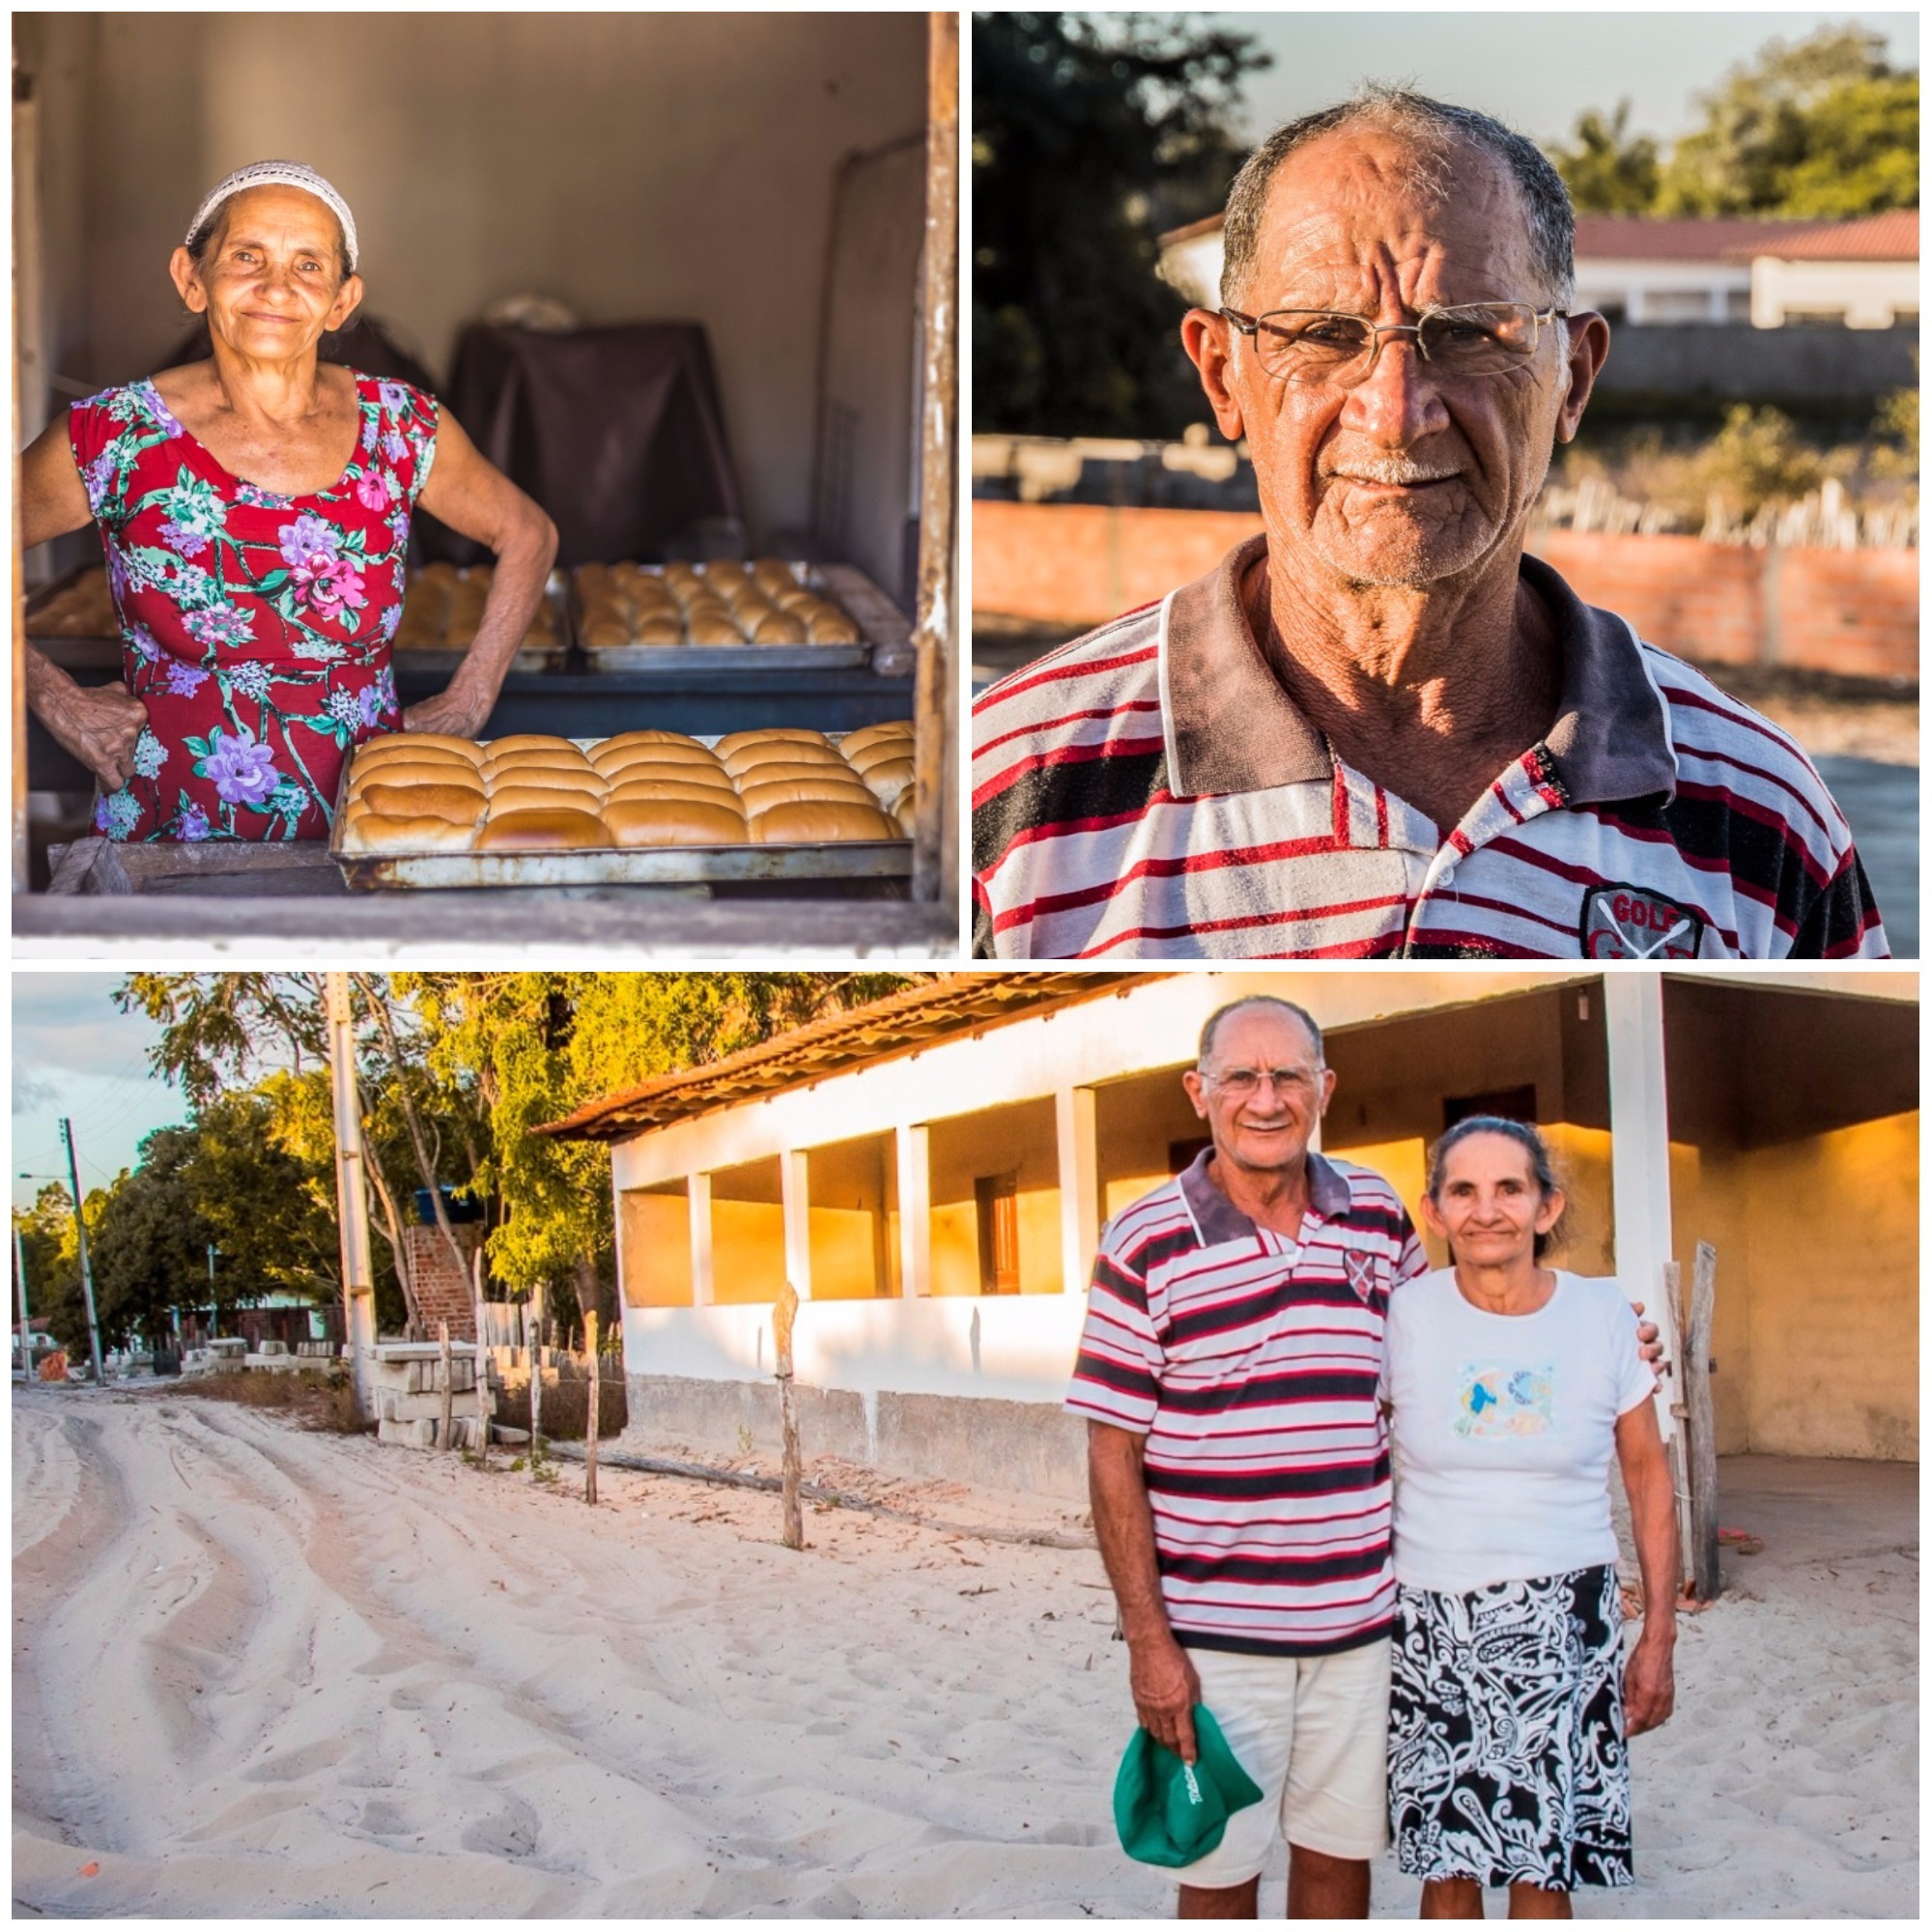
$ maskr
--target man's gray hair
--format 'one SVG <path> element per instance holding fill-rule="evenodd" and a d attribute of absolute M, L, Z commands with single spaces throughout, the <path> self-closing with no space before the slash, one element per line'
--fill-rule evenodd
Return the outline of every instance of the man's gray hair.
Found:
<path fill-rule="evenodd" d="M 1516 185 L 1523 208 L 1532 267 L 1544 284 L 1544 299 L 1565 309 L 1575 300 L 1575 215 L 1562 177 L 1535 143 L 1488 114 L 1437 100 L 1404 88 L 1369 82 L 1353 98 L 1278 127 L 1248 157 L 1231 187 L 1225 210 L 1220 295 L 1223 303 L 1239 303 L 1255 256 L 1270 185 L 1280 164 L 1298 148 L 1339 128 L 1359 124 L 1409 136 L 1434 162 L 1432 185 L 1446 188 L 1451 181 L 1441 150 L 1453 142 L 1463 142 L 1496 158 Z"/>
<path fill-rule="evenodd" d="M 1307 1033 L 1313 1044 L 1318 1065 L 1326 1065 L 1321 1027 L 1305 1009 L 1277 995 L 1254 994 L 1231 1002 L 1214 1010 L 1205 1023 L 1200 1037 L 1196 1065 L 1204 1070 L 1211 1057 L 1215 1037 L 1223 1021 L 1235 1013 L 1257 1007 L 1272 1008 L 1296 1021 Z"/>

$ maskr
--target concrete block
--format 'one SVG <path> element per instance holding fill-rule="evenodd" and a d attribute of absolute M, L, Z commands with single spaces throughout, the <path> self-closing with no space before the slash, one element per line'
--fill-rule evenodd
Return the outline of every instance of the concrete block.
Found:
<path fill-rule="evenodd" d="M 264 1356 L 272 1357 L 286 1356 L 290 1353 L 287 1343 L 278 1339 L 264 1339 L 260 1345 L 258 1352 Z"/>
<path fill-rule="evenodd" d="M 501 1445 L 513 1447 L 525 1447 L 530 1442 L 530 1432 L 505 1425 L 493 1425 L 492 1432 L 493 1439 Z"/>
<path fill-rule="evenodd" d="M 426 1449 L 435 1447 L 436 1424 L 432 1421 L 400 1421 L 385 1419 L 379 1424 L 378 1441 L 412 1448 Z"/>

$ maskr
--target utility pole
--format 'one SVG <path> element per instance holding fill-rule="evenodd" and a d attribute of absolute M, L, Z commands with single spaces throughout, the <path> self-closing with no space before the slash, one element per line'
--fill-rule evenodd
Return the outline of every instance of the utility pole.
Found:
<path fill-rule="evenodd" d="M 91 1358 L 96 1387 L 103 1385 L 104 1376 L 77 1168 L 77 1159 L 71 1121 L 63 1116 L 60 1122 L 61 1138 L 68 1154 L 78 1246 L 78 1255 L 89 1332 Z"/>
<path fill-rule="evenodd" d="M 334 971 L 325 975 L 327 1030 L 332 1096 L 342 1278 L 351 1373 L 358 1413 L 365 1423 L 372 1418 L 372 1373 L 375 1339 L 374 1292 L 367 1211 L 366 1180 L 355 1067 L 353 1012 L 349 974 Z"/>
<path fill-rule="evenodd" d="M 20 1345 L 25 1381 L 31 1385 L 33 1378 L 32 1326 L 28 1303 L 28 1287 L 21 1232 L 16 1222 L 14 1231 L 20 1322 Z"/>
<path fill-rule="evenodd" d="M 211 1300 L 211 1341 L 218 1334 L 218 1305 L 216 1299 L 216 1291 L 214 1263 L 217 1250 L 212 1241 L 207 1244 L 208 1272 Z"/>

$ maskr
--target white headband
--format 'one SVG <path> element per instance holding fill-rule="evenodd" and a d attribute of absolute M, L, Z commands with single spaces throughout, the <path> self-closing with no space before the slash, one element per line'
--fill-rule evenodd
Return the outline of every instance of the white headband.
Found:
<path fill-rule="evenodd" d="M 289 185 L 306 191 L 326 203 L 337 216 L 343 232 L 347 272 L 354 273 L 357 268 L 358 244 L 355 223 L 346 201 L 327 180 L 304 164 L 276 160 L 268 160 L 251 164 L 229 175 L 207 195 L 197 209 L 183 245 L 190 248 L 219 208 L 235 194 L 255 187 L 273 185 Z"/>

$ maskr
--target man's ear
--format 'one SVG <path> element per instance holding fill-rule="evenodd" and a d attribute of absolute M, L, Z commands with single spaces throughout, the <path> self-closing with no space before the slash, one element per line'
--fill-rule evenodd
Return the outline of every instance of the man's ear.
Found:
<path fill-rule="evenodd" d="M 1555 434 L 1556 441 L 1568 443 L 1577 435 L 1596 379 L 1608 356 L 1610 334 L 1606 320 L 1594 312 L 1582 311 L 1572 314 L 1565 325 L 1569 339 L 1564 360 L 1568 385 L 1559 409 Z"/>
<path fill-rule="evenodd" d="M 1232 442 L 1239 441 L 1244 432 L 1241 412 L 1231 386 L 1234 329 L 1226 318 L 1211 310 L 1197 307 L 1189 310 L 1181 324 L 1182 345 L 1196 368 L 1219 430 Z"/>

